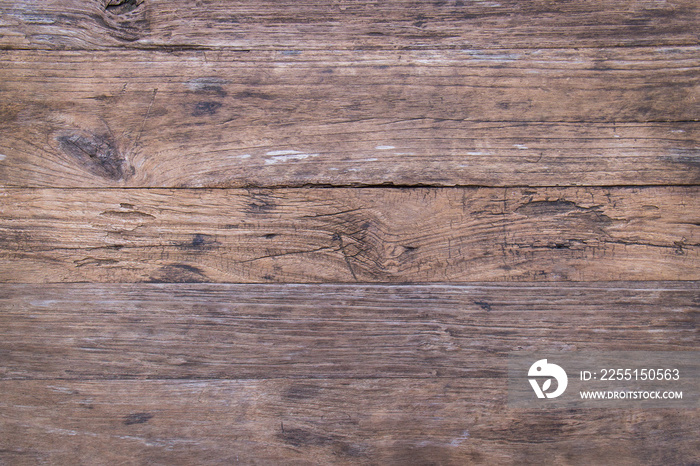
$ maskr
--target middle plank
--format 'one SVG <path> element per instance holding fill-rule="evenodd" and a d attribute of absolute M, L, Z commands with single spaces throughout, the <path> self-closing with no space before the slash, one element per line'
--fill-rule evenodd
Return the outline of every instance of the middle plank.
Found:
<path fill-rule="evenodd" d="M 0 282 L 55 282 L 449 282 L 520 280 L 556 281 L 637 280 L 700 280 L 700 187 L 647 187 L 633 188 L 348 188 L 224 190 L 216 189 L 141 189 L 115 190 L 7 189 L 0 192 Z"/>

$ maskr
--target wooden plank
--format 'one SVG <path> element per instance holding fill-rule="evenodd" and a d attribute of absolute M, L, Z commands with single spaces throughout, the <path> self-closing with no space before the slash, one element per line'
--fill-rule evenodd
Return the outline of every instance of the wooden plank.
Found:
<path fill-rule="evenodd" d="M 510 280 L 576 281 L 607 280 L 697 280 L 700 226 L 699 187 L 647 187 L 643 188 L 418 188 L 414 189 L 360 188 L 254 190 L 99 190 L 9 189 L 1 191 L 0 222 L 0 280 L 8 282 L 122 282 L 145 281 L 172 282 L 462 282 Z"/>
<path fill-rule="evenodd" d="M 640 188 L 441 188 L 400 189 L 364 188 L 253 190 L 98 190 L 14 189 L 3 190 L 0 280 L 11 282 L 122 282 L 145 281 L 170 282 L 457 282 L 511 280 L 578 281 L 603 280 L 698 280 L 699 187 Z"/>
<path fill-rule="evenodd" d="M 195 381 L 0 381 L 0 429 L 0 462 L 11 464 L 296 464 L 440 464 L 444 465 L 485 464 L 693 464 L 700 461 L 699 410 L 632 410 L 628 409 L 564 410 L 514 410 L 505 408 L 506 393 L 502 380 L 461 378 L 436 380 L 410 379 L 360 380 L 355 379 L 301 381 L 283 380 Z"/>
<path fill-rule="evenodd" d="M 591 0 L 563 3 L 544 0 L 454 1 L 427 2 L 418 0 L 363 1 L 347 0 L 342 1 L 244 0 L 233 3 L 223 0 L 198 0 L 195 4 L 181 0 L 104 0 L 87 2 L 80 0 L 43 0 L 21 1 L 3 0 L 0 4 L 0 48 L 95 49 L 110 47 L 152 48 L 167 47 L 262 49 L 307 50 L 384 48 L 399 49 L 469 47 L 507 48 L 515 46 L 532 48 L 661 45 L 697 45 L 699 8 L 695 0 L 673 0 L 662 2 Z"/>
<path fill-rule="evenodd" d="M 617 282 L 588 284 L 555 283 L 551 284 L 399 285 L 326 285 L 120 284 L 0 285 L 0 379 L 37 378 L 47 379 L 192 378 L 239 378 L 418 377 L 456 377 L 483 378 L 506 377 L 506 353 L 511 351 L 662 350 L 697 350 L 700 312 L 698 282 Z"/>
<path fill-rule="evenodd" d="M 335 185 L 543 186 L 566 185 L 680 185 L 700 183 L 700 106 L 700 47 L 671 49 L 531 50 L 482 51 L 320 52 L 286 55 L 273 52 L 183 52 L 170 54 L 136 51 L 82 53 L 16 51 L 3 53 L 0 69 L 0 132 L 0 186 L 24 187 L 218 187 Z"/>

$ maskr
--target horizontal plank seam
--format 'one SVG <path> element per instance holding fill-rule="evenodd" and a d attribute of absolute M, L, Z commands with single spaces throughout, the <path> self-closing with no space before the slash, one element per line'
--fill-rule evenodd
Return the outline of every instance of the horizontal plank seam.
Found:
<path fill-rule="evenodd" d="M 287 184 L 253 184 L 233 185 L 225 187 L 217 186 L 208 187 L 204 186 L 187 187 L 177 186 L 110 186 L 100 187 L 88 186 L 84 187 L 38 186 L 6 186 L 0 185 L 0 189 L 9 191 L 14 190 L 46 190 L 79 191 L 128 190 L 145 190 L 218 191 L 256 189 L 283 190 L 308 189 L 310 190 L 359 188 L 376 189 L 403 189 L 426 188 L 446 190 L 453 189 L 494 189 L 511 188 L 518 189 L 535 188 L 539 189 L 560 188 L 628 189 L 644 188 L 700 187 L 699 183 L 657 184 L 621 184 L 607 185 L 573 184 L 536 185 L 532 184 L 520 185 L 509 184 L 505 185 L 459 184 L 402 183 L 401 183 L 359 183 L 339 184 L 317 183 Z"/>
<path fill-rule="evenodd" d="M 107 377 L 103 378 L 97 377 L 85 377 L 69 378 L 65 377 L 33 378 L 0 378 L 0 384 L 4 382 L 13 382 L 24 381 L 28 382 L 39 381 L 91 382 L 141 382 L 145 381 L 152 382 L 163 381 L 167 382 L 180 381 L 195 381 L 197 382 L 208 381 L 214 382 L 219 381 L 247 381 L 288 380 L 292 381 L 305 380 L 327 380 L 331 381 L 348 380 L 376 380 L 397 379 L 410 380 L 443 379 L 468 379 L 503 380 L 507 379 L 507 375 L 506 371 L 498 371 L 494 370 L 494 372 L 502 372 L 503 374 L 499 376 L 492 376 L 488 377 L 471 375 L 457 376 L 435 376 L 431 375 L 419 376 L 350 376 L 344 375 L 336 377 L 326 375 L 317 377 L 313 376 L 281 377 L 244 377 L 240 378 L 224 377 L 220 378 L 212 377 L 204 377 L 200 378 L 194 377 L 178 378 L 156 377 L 152 378 L 148 377 Z M 487 371 L 490 369 L 475 369 L 475 371 Z"/>
<path fill-rule="evenodd" d="M 336 248 L 329 246 L 311 250 L 291 251 L 281 253 L 269 254 L 245 260 L 231 261 L 236 264 L 241 264 L 255 261 L 266 258 L 300 254 L 306 254 L 324 251 L 338 251 Z M 66 247 L 32 248 L 31 252 L 70 251 L 82 251 L 113 250 L 116 248 L 110 244 L 106 246 L 88 246 Z M 656 244 L 651 242 L 637 241 L 609 240 L 602 240 L 601 243 L 606 244 L 620 244 L 628 246 L 641 246 L 672 249 L 677 251 L 678 245 Z M 160 243 L 155 244 L 129 245 L 120 245 L 118 250 L 144 250 L 164 246 Z M 699 247 L 700 243 L 690 243 L 684 242 L 682 247 Z M 532 248 L 538 248 L 551 249 L 552 247 L 547 245 L 535 246 L 533 244 Z M 700 226 L 696 223 L 689 222 L 685 223 L 679 222 L 678 224 L 686 224 L 696 226 Z M 518 248 L 521 244 L 512 244 Z M 350 283 L 358 283 L 356 280 Z"/>
<path fill-rule="evenodd" d="M 121 50 L 128 51 L 149 51 L 166 53 L 194 51 L 219 51 L 247 53 L 252 52 L 282 52 L 289 51 L 291 47 L 267 47 L 243 48 L 234 46 L 160 45 L 126 46 L 107 45 L 99 47 L 63 47 L 59 48 L 27 47 L 18 47 L 10 45 L 2 45 L 0 50 L 13 51 L 81 51 L 95 52 L 108 50 L 113 51 Z M 691 47 L 700 46 L 700 42 L 695 43 L 679 42 L 672 42 L 668 43 L 648 44 L 611 44 L 601 45 L 553 46 L 554 45 L 509 47 L 503 46 L 492 46 L 480 49 L 481 51 L 500 50 L 563 50 L 575 48 L 580 49 L 611 49 L 644 48 Z M 356 51 L 360 52 L 375 51 L 394 51 L 398 52 L 407 51 L 435 51 L 460 50 L 467 47 L 446 45 L 439 47 L 433 46 L 429 47 L 411 46 L 395 47 L 369 46 L 364 48 L 301 48 L 297 50 L 308 52 L 337 52 Z"/>
<path fill-rule="evenodd" d="M 646 280 L 638 281 L 616 280 L 600 280 L 583 282 L 562 281 L 540 282 L 535 281 L 527 282 L 522 281 L 514 282 L 505 281 L 452 283 L 448 282 L 392 282 L 388 283 L 368 282 L 350 282 L 346 283 L 336 282 L 315 283 L 301 282 L 269 283 L 247 283 L 225 282 L 197 283 L 169 282 L 120 282 L 100 283 L 96 284 L 91 282 L 58 282 L 53 285 L 83 285 L 92 287 L 97 286 L 104 288 L 132 287 L 138 285 L 150 288 L 167 288 L 175 286 L 183 286 L 189 288 L 235 287 L 304 288 L 332 287 L 353 288 L 409 288 L 417 286 L 424 288 L 443 288 L 447 287 L 462 289 L 523 289 L 552 288 L 557 290 L 572 289 L 593 289 L 619 291 L 687 291 L 686 285 L 693 283 L 700 285 L 700 281 L 694 280 L 681 281 L 677 280 Z M 26 283 L 19 282 L 15 283 L 0 283 L 0 290 L 4 289 L 26 287 L 36 287 L 49 284 Z M 674 284 L 683 283 L 683 288 L 658 286 L 650 287 L 643 285 Z M 608 282 L 618 286 L 606 286 Z M 632 286 L 619 286 L 624 283 Z"/>
<path fill-rule="evenodd" d="M 300 286 L 352 286 L 365 287 L 370 286 L 393 287 L 403 286 L 407 287 L 416 286 L 432 286 L 471 287 L 472 283 L 467 281 L 458 282 L 444 281 L 445 282 L 379 281 L 366 282 L 365 281 L 351 281 L 319 282 L 231 282 L 167 282 L 157 281 L 111 282 L 75 281 L 23 282 L 15 282 L 0 284 L 0 288 L 8 286 L 66 285 L 75 285 L 79 284 L 95 286 L 118 285 L 126 285 L 130 286 L 141 285 L 154 286 L 158 285 L 173 286 L 189 286 L 198 285 L 202 286 L 223 285 L 250 286 L 283 286 L 287 285 Z M 573 285 L 580 285 L 588 290 L 587 284 L 612 283 L 627 283 L 626 280 L 572 280 L 566 283 Z M 645 288 L 633 289 L 625 287 L 615 288 L 600 286 L 602 290 L 653 291 L 685 291 L 674 288 L 661 288 L 657 289 Z M 519 281 L 492 280 L 481 283 L 490 284 L 495 288 L 501 288 L 494 285 L 501 283 L 505 287 L 512 283 L 514 288 L 524 283 Z M 700 282 L 694 279 L 679 279 L 672 282 L 685 285 L 696 283 L 700 286 Z M 556 284 L 560 282 L 540 282 L 544 284 Z M 652 283 L 658 280 L 647 280 Z M 526 290 L 531 287 L 521 287 Z"/>

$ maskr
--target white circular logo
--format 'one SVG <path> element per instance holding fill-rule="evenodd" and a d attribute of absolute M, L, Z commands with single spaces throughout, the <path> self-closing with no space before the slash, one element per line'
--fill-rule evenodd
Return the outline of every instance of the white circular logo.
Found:
<path fill-rule="evenodd" d="M 535 377 L 528 379 L 538 398 L 555 398 L 561 395 L 566 389 L 568 382 L 568 378 L 565 371 L 559 365 L 547 363 L 547 359 L 542 359 L 533 363 L 528 372 L 528 377 Z M 548 392 L 551 387 L 552 378 L 557 382 L 556 391 Z M 544 378 L 542 385 L 538 384 L 538 378 Z"/>

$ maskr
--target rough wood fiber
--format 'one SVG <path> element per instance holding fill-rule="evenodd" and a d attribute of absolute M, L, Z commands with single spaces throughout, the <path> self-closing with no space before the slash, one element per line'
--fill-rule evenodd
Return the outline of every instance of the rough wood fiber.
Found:
<path fill-rule="evenodd" d="M 0 461 L 14 465 L 53 464 L 299 464 L 387 465 L 544 464 L 590 465 L 691 464 L 700 461 L 699 410 L 616 410 L 516 411 L 505 408 L 506 396 L 501 380 L 467 378 L 420 380 L 408 379 L 273 380 L 87 381 L 0 381 L 3 433 L 0 437 Z"/>
<path fill-rule="evenodd" d="M 698 348 L 700 312 L 698 282 L 623 282 L 586 284 L 555 283 L 551 284 L 398 285 L 326 285 L 114 284 L 0 285 L 0 352 L 3 356 L 0 379 L 35 378 L 64 380 L 140 378 L 316 378 L 457 377 L 506 379 L 506 352 L 515 351 L 693 350 Z"/>
<path fill-rule="evenodd" d="M 38 187 L 218 187 L 382 184 L 511 186 L 696 184 L 700 181 L 699 146 L 700 47 L 674 49 L 534 50 L 304 53 L 285 55 L 272 52 L 185 52 L 170 54 L 138 51 L 93 53 L 16 51 L 3 53 L 0 71 L 0 132 L 0 185 Z"/>
<path fill-rule="evenodd" d="M 379 465 L 552 464 L 700 464 L 699 410 L 512 410 L 506 404 L 505 354 L 512 350 L 686 350 L 698 348 L 700 186 L 700 5 L 697 1 L 401 0 L 239 0 L 0 0 L 0 219 L 0 282 L 0 306 L 0 464 L 375 464 Z M 325 282 L 389 282 L 402 284 L 342 284 Z M 347 187 L 395 185 L 403 189 Z M 254 282 L 245 284 L 170 282 Z"/>
<path fill-rule="evenodd" d="M 509 280 L 578 281 L 605 280 L 698 280 L 700 217 L 698 187 L 652 187 L 644 188 L 420 188 L 354 188 L 250 190 L 90 190 L 8 189 L 1 191 L 0 230 L 0 280 L 12 282 L 123 282 L 142 281 L 177 282 L 456 282 Z"/>
<path fill-rule="evenodd" d="M 523 48 L 673 45 L 698 45 L 697 22 L 700 8 L 695 0 L 648 1 L 628 0 L 588 0 L 562 3 L 544 0 L 446 1 L 395 0 L 385 1 L 343 1 L 247 0 L 232 2 L 224 0 L 43 0 L 21 1 L 1 0 L 0 5 L 0 48 L 97 49 L 111 47 L 154 48 L 161 47 L 215 49 L 230 47 L 241 49 L 280 49 L 290 51 L 315 49 L 410 48 Z"/>
<path fill-rule="evenodd" d="M 298 127 L 263 125 L 240 128 L 249 138 L 233 130 L 221 133 L 215 142 L 210 136 L 216 130 L 214 125 L 184 126 L 178 135 L 156 125 L 143 133 L 134 149 L 134 133 L 127 128 L 122 135 L 112 139 L 98 119 L 65 125 L 59 122 L 47 140 L 45 133 L 30 133 L 17 125 L 8 125 L 8 133 L 0 142 L 0 154 L 7 155 L 0 163 L 0 185 L 20 187 L 273 187 L 382 185 L 395 186 L 571 186 L 678 185 L 697 184 L 700 180 L 700 160 L 697 147 L 700 140 L 700 123 L 562 123 L 453 121 L 436 119 L 398 120 L 371 118 L 365 121 L 332 122 Z M 121 117 L 115 113 L 109 126 L 124 127 Z M 43 120 L 31 120 L 41 127 Z"/>

